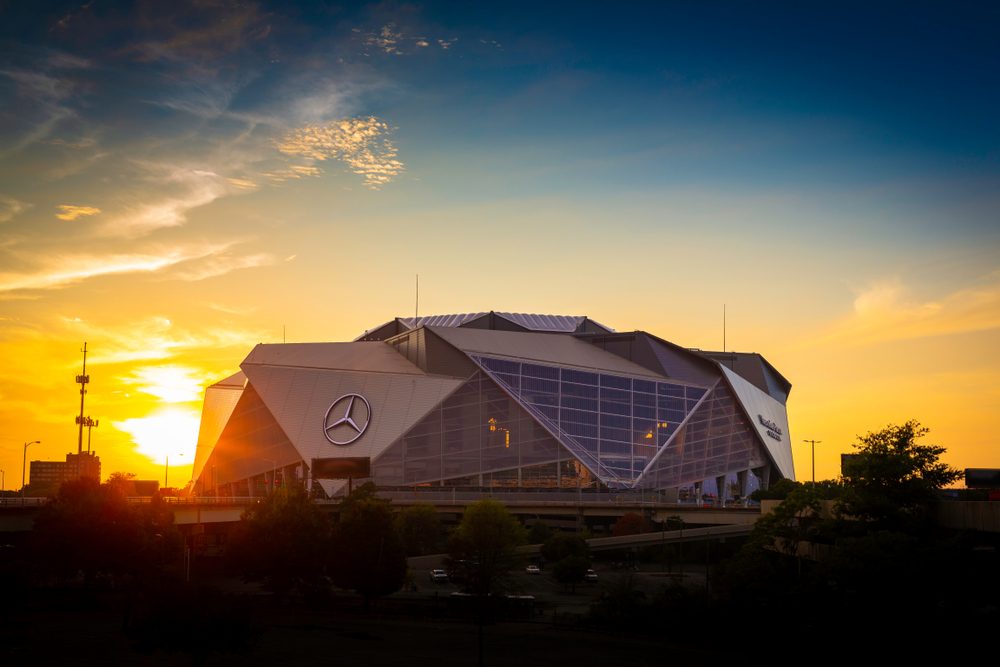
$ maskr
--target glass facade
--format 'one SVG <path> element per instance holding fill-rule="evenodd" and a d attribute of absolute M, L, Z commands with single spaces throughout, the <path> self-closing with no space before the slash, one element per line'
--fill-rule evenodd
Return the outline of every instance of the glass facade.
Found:
<path fill-rule="evenodd" d="M 731 497 L 750 492 L 738 487 L 751 485 L 749 480 L 735 488 L 736 476 L 735 471 L 746 471 L 765 465 L 767 457 L 755 436 L 753 427 L 737 404 L 736 399 L 728 387 L 721 382 L 716 385 L 690 418 L 678 431 L 676 435 L 659 454 L 648 471 L 639 480 L 638 487 L 654 489 L 685 486 L 701 480 L 711 480 L 702 489 L 702 494 L 727 496 Z M 715 479 L 718 475 L 725 477 L 721 490 Z"/>
<path fill-rule="evenodd" d="M 559 437 L 560 441 L 605 482 L 618 487 L 632 487 L 660 448 L 667 443 L 706 393 L 706 388 L 678 383 L 579 370 L 564 367 L 473 355 L 474 361 Z"/>
<path fill-rule="evenodd" d="M 595 477 L 534 418 L 482 373 L 476 374 L 375 459 L 372 466 L 373 480 L 380 487 L 416 486 L 427 485 L 510 488 L 591 488 L 596 486 Z"/>

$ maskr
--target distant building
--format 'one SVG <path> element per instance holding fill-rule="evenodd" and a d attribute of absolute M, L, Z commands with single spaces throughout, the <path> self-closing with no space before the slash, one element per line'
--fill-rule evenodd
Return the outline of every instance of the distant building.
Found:
<path fill-rule="evenodd" d="M 77 479 L 83 477 L 88 477 L 100 481 L 101 475 L 101 467 L 100 458 L 94 453 L 84 452 L 80 454 L 66 454 L 66 461 L 31 461 L 29 482 L 34 493 L 56 491 L 63 482 Z"/>

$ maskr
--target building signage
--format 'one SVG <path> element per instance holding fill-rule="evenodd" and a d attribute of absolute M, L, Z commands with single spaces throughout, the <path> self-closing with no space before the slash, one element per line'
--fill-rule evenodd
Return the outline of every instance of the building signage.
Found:
<path fill-rule="evenodd" d="M 781 441 L 781 438 L 783 431 L 774 421 L 767 419 L 762 415 L 758 414 L 758 419 L 760 423 L 765 429 L 768 436 L 777 441 Z"/>
<path fill-rule="evenodd" d="M 351 444 L 361 437 L 368 427 L 372 414 L 370 403 L 360 394 L 350 393 L 342 396 L 332 403 L 325 416 L 323 425 L 325 438 L 333 444 L 342 446 Z"/>

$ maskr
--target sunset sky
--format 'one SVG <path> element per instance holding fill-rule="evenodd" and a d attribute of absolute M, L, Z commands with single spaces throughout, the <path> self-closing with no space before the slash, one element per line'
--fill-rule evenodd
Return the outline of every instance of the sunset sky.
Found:
<path fill-rule="evenodd" d="M 618 330 L 642 329 L 689 348 L 721 349 L 726 304 L 728 349 L 760 352 L 793 383 L 788 412 L 798 477 L 810 478 L 809 438 L 815 438 L 817 477 L 833 477 L 856 435 L 915 417 L 932 429 L 926 440 L 947 447 L 946 461 L 957 467 L 1000 467 L 1000 150 L 1000 10 L 993 3 L 372 3 L 137 2 L 33 3 L 0 0 L 0 445 L 6 488 L 19 488 L 23 442 L 39 439 L 27 459 L 59 459 L 76 449 L 80 348 L 89 342 L 87 414 L 101 421 L 92 438 L 106 475 L 122 470 L 161 480 L 168 455 L 171 486 L 190 479 L 203 387 L 233 372 L 257 342 L 345 340 L 414 308 L 414 275 L 420 274 L 420 314 L 493 310 L 589 316 Z"/>

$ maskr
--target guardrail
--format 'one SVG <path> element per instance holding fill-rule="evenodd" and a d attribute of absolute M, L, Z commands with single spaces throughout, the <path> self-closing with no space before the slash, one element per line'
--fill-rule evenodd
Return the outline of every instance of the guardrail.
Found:
<path fill-rule="evenodd" d="M 49 503 L 49 498 L 45 497 L 27 497 L 23 498 L 19 497 L 0 497 L 0 507 L 19 507 L 23 506 L 30 507 L 36 507 Z"/>

